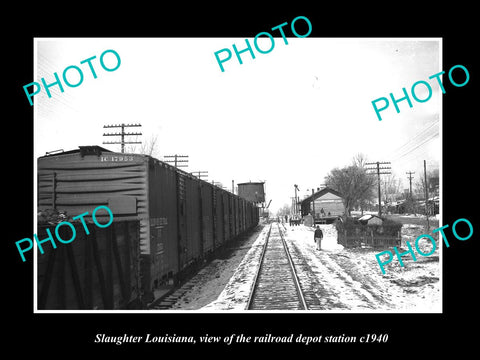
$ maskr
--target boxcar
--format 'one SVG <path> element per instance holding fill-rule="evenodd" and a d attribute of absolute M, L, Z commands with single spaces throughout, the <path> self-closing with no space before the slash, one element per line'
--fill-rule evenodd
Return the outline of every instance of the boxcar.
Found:
<path fill-rule="evenodd" d="M 218 188 L 213 188 L 213 195 L 214 215 L 215 213 L 214 222 L 214 232 L 215 236 L 214 247 L 216 249 L 222 245 L 225 241 L 226 237 L 226 230 L 225 232 L 226 224 L 224 215 L 225 211 L 225 207 L 223 195 L 222 190 Z"/>
<path fill-rule="evenodd" d="M 37 267 L 37 287 L 38 291 L 37 306 L 39 310 L 54 309 L 125 309 L 141 307 L 140 300 L 139 266 L 138 255 L 138 221 L 123 221 L 115 223 L 103 230 L 89 225 L 90 234 L 86 235 L 82 224 L 74 223 L 77 235 L 76 240 L 66 246 L 60 246 L 56 248 L 44 246 L 45 254 L 38 256 Z M 48 237 L 46 231 L 50 224 L 39 224 L 37 231 L 40 240 Z M 67 238 L 68 234 L 62 238 Z"/>
<path fill-rule="evenodd" d="M 202 214 L 201 222 L 202 245 L 202 252 L 205 256 L 213 253 L 214 249 L 214 222 L 215 210 L 213 204 L 213 193 L 214 189 L 213 185 L 199 181 L 198 183 L 200 188 L 200 196 L 201 216 Z"/>
<path fill-rule="evenodd" d="M 138 266 L 131 266 L 132 257 L 128 257 L 130 269 L 138 269 L 138 274 L 131 274 L 138 277 L 138 292 L 143 304 L 153 300 L 153 290 L 163 284 L 175 282 L 193 266 L 200 263 L 217 248 L 258 223 L 258 212 L 254 205 L 230 193 L 163 162 L 146 155 L 116 153 L 97 146 L 84 146 L 76 150 L 39 157 L 38 162 L 38 210 L 53 209 L 64 211 L 71 217 L 87 212 L 91 214 L 93 209 L 100 205 L 106 205 L 111 209 L 115 222 L 137 222 L 138 236 L 130 237 L 136 239 Z M 126 283 L 132 282 L 127 278 Z"/>

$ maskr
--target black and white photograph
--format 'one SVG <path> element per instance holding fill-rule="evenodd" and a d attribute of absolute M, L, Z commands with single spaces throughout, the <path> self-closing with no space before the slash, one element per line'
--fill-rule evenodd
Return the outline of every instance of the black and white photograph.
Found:
<path fill-rule="evenodd" d="M 47 228 L 55 229 L 57 248 L 45 241 L 36 253 L 37 310 L 264 311 L 441 312 L 441 255 L 438 234 L 428 234 L 440 224 L 442 82 L 428 77 L 441 73 L 441 39 L 347 39 L 271 38 L 265 36 L 252 44 L 240 38 L 168 39 L 36 39 L 36 78 L 45 90 L 35 96 L 35 148 L 37 173 L 38 239 L 48 238 Z M 248 49 L 235 58 L 223 63 L 222 72 L 211 53 L 231 44 Z M 302 65 L 285 71 L 292 61 Z M 255 50 L 275 48 L 266 55 Z"/>
<path fill-rule="evenodd" d="M 155 351 L 179 348 L 184 352 L 203 348 L 227 351 L 248 347 L 320 352 L 342 347 L 373 352 L 415 343 L 425 350 L 433 343 L 472 341 L 468 330 L 447 335 L 467 320 L 474 300 L 476 228 L 475 161 L 472 96 L 477 79 L 467 35 L 461 36 L 438 23 L 434 28 L 411 27 L 402 32 L 385 18 L 368 30 L 341 22 L 346 29 L 328 27 L 317 11 L 288 11 L 250 17 L 213 18 L 208 27 L 198 19 L 182 29 L 170 19 L 151 31 L 125 31 L 129 27 L 79 31 L 32 30 L 21 42 L 16 68 L 26 68 L 15 80 L 15 107 L 21 108 L 22 119 L 11 123 L 23 130 L 25 147 L 8 158 L 12 184 L 6 208 L 17 225 L 8 226 L 8 260 L 14 264 L 9 292 L 23 322 L 43 340 L 56 331 L 60 341 L 80 347 L 82 352 L 129 349 Z M 404 26 L 420 20 L 402 19 Z"/>

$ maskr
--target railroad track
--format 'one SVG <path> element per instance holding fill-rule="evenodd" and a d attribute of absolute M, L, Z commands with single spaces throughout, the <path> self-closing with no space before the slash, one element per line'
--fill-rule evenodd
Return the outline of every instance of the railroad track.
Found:
<path fill-rule="evenodd" d="M 272 224 L 265 242 L 259 265 L 248 301 L 246 308 L 248 310 L 308 310 L 309 308 L 302 290 L 296 270 L 279 224 L 274 225 Z"/>

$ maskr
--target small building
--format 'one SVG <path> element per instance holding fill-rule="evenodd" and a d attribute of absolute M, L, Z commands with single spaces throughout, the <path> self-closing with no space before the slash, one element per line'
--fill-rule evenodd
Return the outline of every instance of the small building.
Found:
<path fill-rule="evenodd" d="M 302 217 L 311 214 L 316 221 L 323 218 L 336 218 L 345 214 L 345 207 L 343 202 L 343 198 L 341 193 L 328 187 L 325 187 L 302 200 L 301 205 Z"/>
<path fill-rule="evenodd" d="M 382 225 L 384 220 L 376 215 L 371 214 L 367 214 L 359 218 L 358 220 L 361 224 L 368 225 Z"/>

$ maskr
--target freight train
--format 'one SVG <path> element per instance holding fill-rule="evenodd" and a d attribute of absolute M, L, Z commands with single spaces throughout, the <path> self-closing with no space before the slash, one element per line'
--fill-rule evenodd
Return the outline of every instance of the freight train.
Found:
<path fill-rule="evenodd" d="M 117 308 L 143 307 L 155 299 L 155 291 L 166 284 L 173 284 L 181 280 L 192 268 L 196 268 L 223 245 L 256 226 L 259 220 L 258 208 L 251 202 L 148 155 L 116 153 L 98 146 L 81 146 L 77 149 L 39 157 L 37 163 L 37 207 L 39 213 L 54 209 L 71 217 L 88 212 L 101 205 L 106 206 L 113 212 L 114 223 L 108 228 L 92 232 L 81 239 L 39 256 L 37 270 L 39 309 L 84 308 L 88 309 Z M 42 227 L 39 223 L 37 231 L 41 239 Z M 89 223 L 92 219 L 88 215 L 83 218 Z"/>

